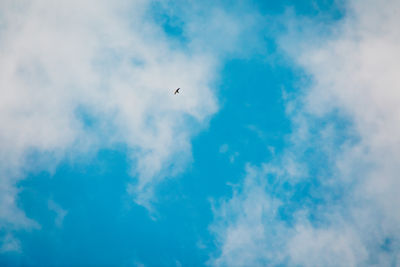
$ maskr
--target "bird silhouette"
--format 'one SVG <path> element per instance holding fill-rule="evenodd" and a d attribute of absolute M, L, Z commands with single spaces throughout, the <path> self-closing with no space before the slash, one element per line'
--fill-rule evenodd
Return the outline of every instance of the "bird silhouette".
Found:
<path fill-rule="evenodd" d="M 179 93 L 180 88 L 177 88 L 174 93 L 174 95 L 178 93 Z"/>

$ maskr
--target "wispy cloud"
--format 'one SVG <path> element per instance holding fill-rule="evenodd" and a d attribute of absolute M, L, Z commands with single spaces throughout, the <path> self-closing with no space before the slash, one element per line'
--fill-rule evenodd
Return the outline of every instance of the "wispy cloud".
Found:
<path fill-rule="evenodd" d="M 3 239 L 2 237 L 2 240 L 0 250 L 1 253 L 10 252 L 21 252 L 21 248 L 20 241 L 14 237 L 11 233 L 7 233 Z"/>
<path fill-rule="evenodd" d="M 68 213 L 68 211 L 64 209 L 58 204 L 51 199 L 48 202 L 48 206 L 49 210 L 53 211 L 56 213 L 55 220 L 55 224 L 57 227 L 61 227 L 63 223 L 65 217 Z"/>
<path fill-rule="evenodd" d="M 230 151 L 229 145 L 227 144 L 222 144 L 219 149 L 219 153 L 223 154 L 227 154 L 229 158 L 230 163 L 234 163 L 235 159 L 240 155 L 240 153 L 236 151 Z"/>
<path fill-rule="evenodd" d="M 275 218 L 280 201 L 269 196 L 266 190 L 267 183 L 262 174 L 265 170 L 259 170 L 251 166 L 247 166 L 247 176 L 244 181 L 242 186 L 234 191 L 231 199 L 227 200 L 222 200 L 213 203 L 213 208 L 215 220 L 210 229 L 216 236 L 217 242 L 221 245 L 220 249 L 220 253 L 217 257 L 210 259 L 209 264 L 216 266 L 255 266 L 264 265 L 272 259 L 277 262 L 281 259 L 282 254 L 279 250 L 284 240 L 276 235 L 282 235 L 282 226 L 275 222 Z"/>
<path fill-rule="evenodd" d="M 330 26 L 315 21 L 292 17 L 287 19 L 297 22 L 292 24 L 288 35 L 280 39 L 282 47 L 311 78 L 303 88 L 303 96 L 294 101 L 288 111 L 293 121 L 294 132 L 291 138 L 291 144 L 276 162 L 272 162 L 256 171 L 249 170 L 241 191 L 235 192 L 230 200 L 223 200 L 214 210 L 216 220 L 212 227 L 220 246 L 220 253 L 209 263 L 222 266 L 258 266 L 283 263 L 292 266 L 392 266 L 400 263 L 400 214 L 398 210 L 400 182 L 400 120 L 400 80 L 398 75 L 400 52 L 399 17 L 400 5 L 398 1 L 348 1 L 344 18 Z"/>

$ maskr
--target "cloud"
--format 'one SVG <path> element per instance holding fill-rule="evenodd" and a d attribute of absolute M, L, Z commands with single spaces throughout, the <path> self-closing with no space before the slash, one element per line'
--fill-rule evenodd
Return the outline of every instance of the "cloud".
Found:
<path fill-rule="evenodd" d="M 249 262 L 253 266 L 284 264 L 291 266 L 391 266 L 400 264 L 400 214 L 398 210 L 400 182 L 400 105 L 400 79 L 398 75 L 400 52 L 400 35 L 398 30 L 400 5 L 398 1 L 347 1 L 344 18 L 329 24 L 304 18 L 289 18 L 289 33 L 280 39 L 280 46 L 310 78 L 304 82 L 301 94 L 288 105 L 288 113 L 293 122 L 293 131 L 289 146 L 280 158 L 268 163 L 269 168 L 249 172 L 240 191 L 234 193 L 231 199 L 223 200 L 214 210 L 215 220 L 212 227 L 220 246 L 220 252 L 209 263 L 218 266 L 245 266 Z M 248 212 L 246 208 L 251 201 L 254 214 Z M 235 241 L 239 235 L 249 238 L 239 242 Z M 268 209 L 272 204 L 281 201 L 275 208 Z"/>
<path fill-rule="evenodd" d="M 133 181 L 128 189 L 137 203 L 150 208 L 154 198 L 153 189 L 164 177 L 174 175 L 182 171 L 191 160 L 191 137 L 207 125 L 207 121 L 219 108 L 213 89 L 217 77 L 216 72 L 224 56 L 223 51 L 196 44 L 204 41 L 191 30 L 199 22 L 205 27 L 217 19 L 197 21 L 190 20 L 189 16 L 183 16 L 182 35 L 190 41 L 182 42 L 173 36 L 168 36 L 152 15 L 155 2 L 142 0 L 130 1 L 52 1 L 22 1 L 1 1 L 0 6 L 0 218 L 0 228 L 15 229 L 37 228 L 38 224 L 26 217 L 17 204 L 18 182 L 31 172 L 41 170 L 52 172 L 61 161 L 74 160 L 87 156 L 92 156 L 100 149 L 124 146 L 131 161 Z M 230 40 L 236 40 L 238 31 L 229 31 Z M 182 87 L 181 94 L 174 96 L 172 91 L 177 87 Z M 224 36 L 224 29 L 220 27 L 218 34 Z M 224 20 L 232 20 L 225 11 Z"/>
<path fill-rule="evenodd" d="M 214 266 L 263 266 L 268 263 L 270 263 L 269 258 L 279 259 L 282 253 L 273 247 L 280 247 L 279 243 L 284 241 L 276 236 L 282 233 L 281 227 L 278 223 L 273 223 L 279 206 L 279 200 L 271 198 L 266 191 L 266 182 L 260 173 L 267 170 L 259 170 L 250 166 L 246 166 L 247 176 L 239 190 L 235 190 L 231 199 L 213 202 L 214 222 L 209 229 L 216 235 L 216 240 L 221 246 L 219 255 L 210 259 L 208 263 Z M 264 227 L 267 222 L 272 228 Z M 271 244 L 271 241 L 279 244 Z"/>
<path fill-rule="evenodd" d="M 12 234 L 9 233 L 5 235 L 5 236 L 2 240 L 2 245 L 1 243 L 0 251 L 1 253 L 10 252 L 20 252 L 21 250 L 21 248 L 19 240 L 15 238 Z"/>
<path fill-rule="evenodd" d="M 55 224 L 57 227 L 61 227 L 63 223 L 65 217 L 68 213 L 68 211 L 64 209 L 58 204 L 54 202 L 54 201 L 50 199 L 48 202 L 48 206 L 49 210 L 54 211 L 56 214 L 55 220 Z"/>
<path fill-rule="evenodd" d="M 229 145 L 227 144 L 222 144 L 219 149 L 219 153 L 228 155 L 229 161 L 230 163 L 234 163 L 235 159 L 240 155 L 240 153 L 236 151 L 230 151 Z"/>

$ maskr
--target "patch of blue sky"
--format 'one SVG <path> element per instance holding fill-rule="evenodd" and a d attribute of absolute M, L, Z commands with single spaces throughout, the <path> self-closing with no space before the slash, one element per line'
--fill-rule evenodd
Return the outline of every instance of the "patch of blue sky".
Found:
<path fill-rule="evenodd" d="M 162 2 L 155 2 L 152 6 L 150 13 L 151 15 L 158 25 L 162 26 L 163 29 L 169 38 L 174 38 L 181 39 L 181 41 L 185 41 L 184 34 L 184 25 L 185 23 L 183 19 L 179 17 L 179 14 L 172 13 L 170 9 L 166 9 L 162 4 Z"/>

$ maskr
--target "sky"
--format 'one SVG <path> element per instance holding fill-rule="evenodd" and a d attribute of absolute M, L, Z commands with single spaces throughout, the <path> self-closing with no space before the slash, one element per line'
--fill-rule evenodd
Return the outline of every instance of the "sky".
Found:
<path fill-rule="evenodd" d="M 400 260 L 400 93 L 400 30 L 400 2 L 395 0 L 373 0 L 193 1 L 124 0 L 50 1 L 1 0 L 0 5 L 0 266 L 308 266 L 400 266 Z"/>

